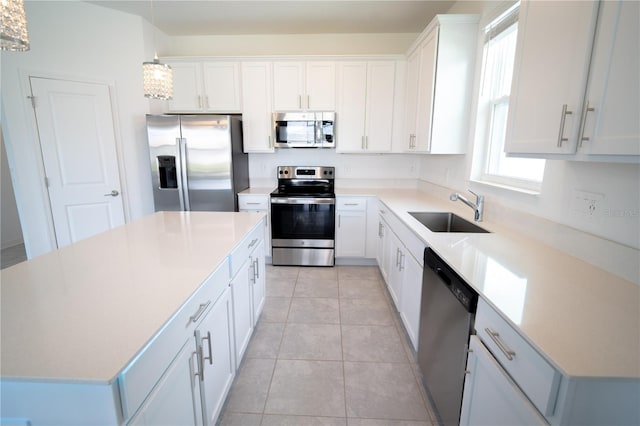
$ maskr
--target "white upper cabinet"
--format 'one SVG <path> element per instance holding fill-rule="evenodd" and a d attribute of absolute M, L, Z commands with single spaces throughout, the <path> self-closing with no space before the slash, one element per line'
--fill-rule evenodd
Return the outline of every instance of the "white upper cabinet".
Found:
<path fill-rule="evenodd" d="M 512 154 L 535 157 L 601 161 L 637 162 L 640 158 L 640 87 L 638 78 L 640 74 L 638 41 L 640 37 L 640 5 L 636 2 L 619 1 L 554 3 L 531 1 L 522 3 L 519 19 L 518 39 L 505 151 Z"/>
<path fill-rule="evenodd" d="M 437 15 L 408 52 L 406 94 L 405 125 L 405 151 L 438 154 L 461 154 L 466 152 L 469 121 L 469 109 L 472 93 L 478 23 L 478 15 Z"/>
<path fill-rule="evenodd" d="M 587 154 L 622 155 L 631 155 L 640 156 L 640 50 L 639 46 L 640 36 L 640 3 L 635 1 L 604 1 L 600 5 L 595 41 L 591 62 L 591 67 L 583 111 L 581 132 L 579 135 L 578 150 Z"/>
<path fill-rule="evenodd" d="M 323 111 L 334 111 L 336 106 L 335 95 L 335 63 L 330 61 L 312 61 L 308 62 L 288 61 L 278 61 L 273 64 L 274 111 L 300 111 L 304 110 Z"/>
<path fill-rule="evenodd" d="M 258 62 L 248 61 L 242 63 L 242 98 L 243 142 L 244 152 L 274 152 L 274 147 L 272 137 L 272 89 L 271 84 L 272 70 L 270 62 Z"/>
<path fill-rule="evenodd" d="M 574 153 L 576 148 L 582 101 L 587 76 L 590 51 L 597 10 L 597 2 L 553 2 L 523 1 L 520 7 L 517 44 L 508 120 L 508 126 L 505 151 L 509 153 Z"/>
<path fill-rule="evenodd" d="M 395 61 L 360 61 L 356 62 L 338 62 L 338 103 L 336 111 L 339 121 L 337 125 L 336 150 L 340 152 L 390 152 L 392 145 L 392 134 L 394 114 L 394 98 L 396 74 L 396 66 Z"/>
<path fill-rule="evenodd" d="M 165 61 L 173 68 L 174 88 L 173 99 L 168 102 L 168 110 L 174 112 L 241 112 L 241 101 L 239 64 L 235 62 L 220 61 L 188 62 L 169 60 Z"/>

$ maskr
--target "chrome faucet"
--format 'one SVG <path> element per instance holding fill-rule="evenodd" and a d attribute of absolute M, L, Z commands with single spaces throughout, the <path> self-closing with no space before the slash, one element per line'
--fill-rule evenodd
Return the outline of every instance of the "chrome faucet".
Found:
<path fill-rule="evenodd" d="M 454 201 L 460 200 L 468 206 L 474 209 L 474 219 L 477 223 L 482 221 L 484 206 L 484 195 L 479 195 L 469 189 L 469 192 L 476 196 L 476 202 L 475 204 L 471 202 L 458 193 L 452 193 L 450 196 L 450 200 L 456 202 Z"/>

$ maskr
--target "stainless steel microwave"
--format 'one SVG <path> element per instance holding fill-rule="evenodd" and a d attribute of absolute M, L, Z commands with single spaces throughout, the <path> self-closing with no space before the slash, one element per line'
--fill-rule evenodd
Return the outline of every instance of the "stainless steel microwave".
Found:
<path fill-rule="evenodd" d="M 282 112 L 273 114 L 274 147 L 279 148 L 335 148 L 335 134 L 334 130 L 335 122 L 335 112 Z"/>

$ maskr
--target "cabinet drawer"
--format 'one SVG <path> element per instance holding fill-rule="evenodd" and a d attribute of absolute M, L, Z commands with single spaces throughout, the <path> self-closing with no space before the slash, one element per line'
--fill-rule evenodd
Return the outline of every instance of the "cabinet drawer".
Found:
<path fill-rule="evenodd" d="M 215 270 L 158 333 L 150 341 L 142 350 L 132 363 L 119 375 L 118 382 L 122 399 L 123 416 L 126 420 L 135 413 L 138 408 L 147 397 L 187 339 L 193 338 L 194 330 L 202 318 L 228 286 L 230 281 L 228 261 L 224 260 Z"/>
<path fill-rule="evenodd" d="M 545 416 L 553 415 L 559 385 L 561 377 L 560 373 L 551 365 L 516 331 L 492 308 L 484 300 L 479 299 L 475 322 L 475 328 L 479 337 L 503 367 L 532 402 Z"/>
<path fill-rule="evenodd" d="M 234 249 L 229 256 L 230 264 L 230 271 L 231 277 L 235 277 L 243 264 L 254 250 L 264 238 L 265 232 L 264 217 L 256 226 Z"/>
<path fill-rule="evenodd" d="M 336 210 L 340 211 L 349 210 L 366 211 L 366 197 L 351 197 L 347 198 L 341 197 L 337 197 L 336 202 Z"/>
<path fill-rule="evenodd" d="M 265 195 L 238 195 L 238 204 L 239 210 L 269 210 L 269 196 Z"/>

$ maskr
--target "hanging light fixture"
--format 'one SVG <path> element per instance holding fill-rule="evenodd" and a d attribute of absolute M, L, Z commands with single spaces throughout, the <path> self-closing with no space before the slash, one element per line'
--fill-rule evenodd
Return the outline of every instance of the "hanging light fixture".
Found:
<path fill-rule="evenodd" d="M 150 98 L 155 99 L 168 100 L 172 99 L 173 91 L 173 73 L 171 67 L 168 65 L 160 63 L 156 51 L 153 62 L 143 62 L 143 80 L 144 96 Z M 151 17 L 154 34 L 152 39 L 155 50 L 155 29 L 153 7 L 153 1 L 151 0 Z"/>
<path fill-rule="evenodd" d="M 28 51 L 30 48 L 28 36 L 27 23 L 24 8 L 24 4 L 23 0 L 0 0 L 0 49 L 10 51 Z"/>

